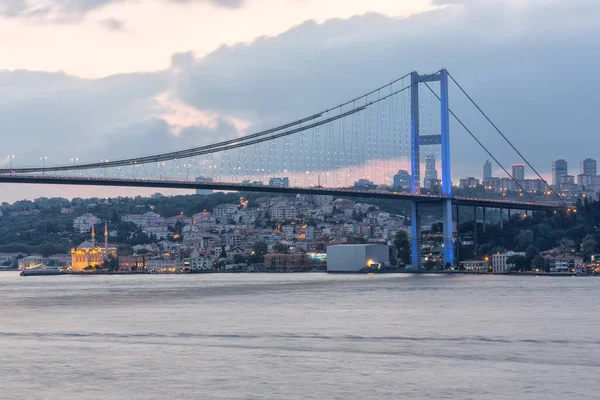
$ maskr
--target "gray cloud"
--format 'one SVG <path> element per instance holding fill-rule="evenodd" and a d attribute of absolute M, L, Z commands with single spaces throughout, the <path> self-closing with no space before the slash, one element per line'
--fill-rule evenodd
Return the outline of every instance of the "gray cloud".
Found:
<path fill-rule="evenodd" d="M 50 18 L 49 22 L 64 23 L 80 22 L 82 16 L 89 12 L 102 8 L 109 4 L 122 2 L 125 0 L 50 0 L 47 6 L 41 7 L 36 7 L 28 0 L 4 0 L 0 7 L 0 16 L 11 18 L 21 17 L 24 18 L 35 18 L 46 19 Z M 208 3 L 219 7 L 232 8 L 238 8 L 242 6 L 245 0 L 163 0 L 169 2 L 183 4 L 198 2 Z"/>
<path fill-rule="evenodd" d="M 520 7 L 511 9 L 491 3 L 470 3 L 400 19 L 369 15 L 343 20 L 331 20 L 321 24 L 306 22 L 276 37 L 258 39 L 251 43 L 225 47 L 184 67 L 176 84 L 181 99 L 196 107 L 243 116 L 266 126 L 325 108 L 414 69 L 424 72 L 434 71 L 445 65 L 539 169 L 548 172 L 551 160 L 562 157 L 569 159 L 572 165 L 586 156 L 600 156 L 581 144 L 594 142 L 600 118 L 596 111 L 600 103 L 592 88 L 600 85 L 600 78 L 594 73 L 585 74 L 580 71 L 590 70 L 599 62 L 597 38 L 600 33 L 600 3 L 587 0 L 569 2 L 532 0 Z M 451 87 L 451 106 L 507 166 L 519 160 L 465 100 L 456 87 Z M 454 121 L 452 148 L 456 175 L 480 174 L 480 166 L 488 157 Z M 572 146 L 557 146 L 559 138 L 570 138 Z"/>
<path fill-rule="evenodd" d="M 592 144 L 596 142 L 600 102 L 596 94 L 600 79 L 592 70 L 599 60 L 596 39 L 600 33 L 600 3 L 576 0 L 566 6 L 558 0 L 544 1 L 531 0 L 523 8 L 509 12 L 502 6 L 465 4 L 401 19 L 371 14 L 344 20 L 331 20 L 319 25 L 309 21 L 275 37 L 257 39 L 251 43 L 222 47 L 204 58 L 195 58 L 190 52 L 173 55 L 171 70 L 156 73 L 119 75 L 99 80 L 78 79 L 67 75 L 24 71 L 0 72 L 0 131 L 8 134 L 4 146 L 8 154 L 16 154 L 19 164 L 39 162 L 39 156 L 46 155 L 55 163 L 65 163 L 73 156 L 94 160 L 152 153 L 195 146 L 233 135 L 234 129 L 221 119 L 216 130 L 192 127 L 175 136 L 159 115 L 165 112 L 153 97 L 168 90 L 195 108 L 250 120 L 255 124 L 252 130 L 279 124 L 341 102 L 414 69 L 424 72 L 436 71 L 443 63 L 537 167 L 548 173 L 552 159 L 566 158 L 574 168 L 579 158 L 600 156 Z M 451 107 L 506 165 L 519 161 L 475 112 L 456 88 L 451 86 Z M 452 151 L 455 176 L 480 175 L 480 166 L 487 157 L 458 125 L 452 123 Z"/>
<path fill-rule="evenodd" d="M 117 31 L 121 31 L 124 29 L 124 25 L 123 21 L 113 18 L 109 18 L 102 21 L 102 25 L 111 30 Z"/>

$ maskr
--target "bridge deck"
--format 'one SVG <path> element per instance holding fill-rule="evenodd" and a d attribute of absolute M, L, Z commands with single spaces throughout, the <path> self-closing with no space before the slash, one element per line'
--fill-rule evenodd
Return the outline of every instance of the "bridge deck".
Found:
<path fill-rule="evenodd" d="M 69 177 L 45 176 L 0 175 L 0 183 L 66 185 L 97 186 L 157 188 L 186 189 L 190 190 L 201 189 L 223 191 L 237 191 L 298 194 L 331 195 L 335 196 L 365 198 L 377 198 L 427 202 L 438 202 L 446 198 L 439 195 L 430 195 L 405 193 L 401 192 L 357 190 L 346 188 L 327 188 L 315 187 L 309 188 L 287 187 L 278 187 L 237 183 L 201 182 L 195 182 L 164 180 L 145 180 L 106 178 Z M 452 202 L 457 205 L 526 210 L 553 211 L 566 208 L 564 204 L 549 202 L 530 202 L 507 200 L 476 198 L 452 197 Z"/>

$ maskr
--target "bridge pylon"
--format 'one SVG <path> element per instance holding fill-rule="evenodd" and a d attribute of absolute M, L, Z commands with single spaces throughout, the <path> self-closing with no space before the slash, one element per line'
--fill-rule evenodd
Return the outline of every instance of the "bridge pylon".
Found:
<path fill-rule="evenodd" d="M 442 69 L 439 73 L 427 75 L 420 75 L 417 71 L 411 72 L 411 192 L 419 195 L 421 190 L 420 169 L 420 147 L 427 145 L 441 145 L 441 186 L 442 196 L 443 242 L 443 254 L 444 264 L 454 265 L 454 248 L 452 216 L 452 189 L 450 161 L 449 109 L 448 76 L 447 69 Z M 420 135 L 419 97 L 419 85 L 430 82 L 440 82 L 440 109 L 441 115 L 440 134 L 430 135 Z M 422 265 L 421 232 L 421 221 L 418 201 L 414 200 L 411 207 L 412 263 L 415 267 Z"/>

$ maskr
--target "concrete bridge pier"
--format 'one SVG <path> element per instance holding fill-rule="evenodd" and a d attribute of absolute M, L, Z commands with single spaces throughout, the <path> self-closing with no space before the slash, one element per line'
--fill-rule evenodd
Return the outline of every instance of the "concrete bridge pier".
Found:
<path fill-rule="evenodd" d="M 422 264 L 421 233 L 421 218 L 419 210 L 419 203 L 416 201 L 412 201 L 411 204 L 411 258 L 412 266 L 416 268 L 420 267 Z"/>

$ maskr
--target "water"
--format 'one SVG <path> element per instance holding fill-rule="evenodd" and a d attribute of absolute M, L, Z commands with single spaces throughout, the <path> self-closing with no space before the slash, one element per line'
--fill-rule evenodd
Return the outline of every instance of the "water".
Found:
<path fill-rule="evenodd" d="M 598 399 L 600 388 L 600 305 L 600 278 L 546 278 L 486 276 L 455 276 L 275 274 L 20 277 L 15 273 L 0 273 L 0 399 L 399 399 Z"/>

